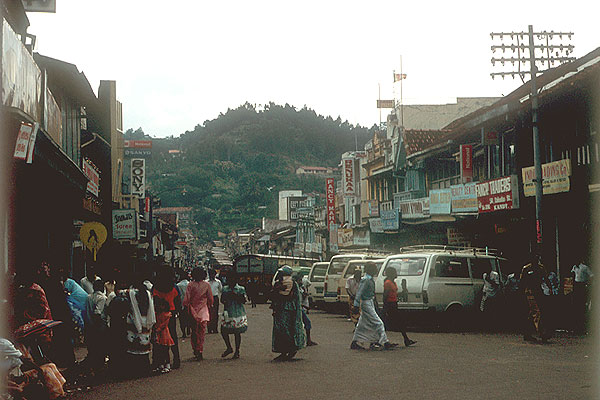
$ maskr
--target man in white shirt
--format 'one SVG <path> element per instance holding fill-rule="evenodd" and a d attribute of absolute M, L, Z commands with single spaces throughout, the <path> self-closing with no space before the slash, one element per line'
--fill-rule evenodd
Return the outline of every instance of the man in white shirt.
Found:
<path fill-rule="evenodd" d="M 356 327 L 356 325 L 360 316 L 360 312 L 354 312 L 353 309 L 354 302 L 358 289 L 362 274 L 360 268 L 356 268 L 353 275 L 347 279 L 345 287 L 347 292 L 349 296 L 349 310 L 350 318 Z"/>
<path fill-rule="evenodd" d="M 93 294 L 94 292 L 93 285 L 94 281 L 101 280 L 101 278 L 95 274 L 95 267 L 92 265 L 88 265 L 86 269 L 86 276 L 83 277 L 80 281 L 81 287 L 89 294 Z"/>
<path fill-rule="evenodd" d="M 218 328 L 217 328 L 219 316 L 218 314 L 219 304 L 219 299 L 223 290 L 223 286 L 220 280 L 216 279 L 216 272 L 211 268 L 208 273 L 209 277 L 208 282 L 211 288 L 212 293 L 213 297 L 213 304 L 209 311 L 210 311 L 210 319 L 208 325 L 208 333 L 218 333 Z"/>
<path fill-rule="evenodd" d="M 573 301 L 575 309 L 575 331 L 582 334 L 586 332 L 586 310 L 589 294 L 589 287 L 590 281 L 593 276 L 593 274 L 588 266 L 583 263 L 583 259 L 579 264 L 574 265 L 571 271 L 574 275 L 573 296 Z"/>

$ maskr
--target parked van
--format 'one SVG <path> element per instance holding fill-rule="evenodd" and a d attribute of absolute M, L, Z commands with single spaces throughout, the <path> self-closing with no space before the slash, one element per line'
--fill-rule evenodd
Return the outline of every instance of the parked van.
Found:
<path fill-rule="evenodd" d="M 376 278 L 376 294 L 379 304 L 383 305 L 383 288 L 386 268 L 395 268 L 398 276 L 395 280 L 399 290 L 398 310 L 427 310 L 450 313 L 472 310 L 479 306 L 482 294 L 483 282 L 483 274 L 495 271 L 501 276 L 501 262 L 506 261 L 490 249 L 464 248 L 456 248 L 448 246 L 427 245 L 402 248 L 400 253 L 387 257 Z M 406 280 L 407 297 L 402 295 L 402 280 Z"/>
<path fill-rule="evenodd" d="M 348 263 L 342 273 L 341 277 L 338 281 L 338 302 L 344 303 L 348 303 L 349 297 L 346 288 L 346 283 L 347 279 L 351 277 L 354 273 L 356 269 L 360 269 L 364 276 L 364 266 L 367 261 L 371 261 L 375 263 L 377 267 L 378 273 L 381 268 L 385 260 L 386 259 L 375 259 L 373 260 L 353 260 Z"/>
<path fill-rule="evenodd" d="M 343 254 L 339 255 L 336 255 L 331 258 L 325 278 L 324 287 L 324 299 L 327 306 L 335 306 L 338 302 L 338 282 L 341 277 L 344 270 L 349 261 L 354 260 L 377 259 L 382 257 L 380 256 L 369 255 L 363 254 Z"/>
<path fill-rule="evenodd" d="M 311 309 L 314 306 L 321 307 L 324 302 L 324 287 L 325 275 L 329 266 L 329 262 L 317 262 L 313 264 L 313 265 L 308 276 L 309 276 L 309 281 L 311 284 L 309 288 L 309 301 Z"/>

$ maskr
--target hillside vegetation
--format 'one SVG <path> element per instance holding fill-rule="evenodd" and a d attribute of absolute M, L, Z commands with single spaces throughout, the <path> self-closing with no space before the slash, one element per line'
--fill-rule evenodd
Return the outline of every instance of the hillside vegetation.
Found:
<path fill-rule="evenodd" d="M 216 239 L 217 233 L 258 226 L 262 217 L 277 218 L 277 199 L 279 190 L 299 189 L 309 192 L 324 193 L 324 178 L 296 176 L 295 169 L 301 165 L 324 166 L 337 166 L 343 152 L 361 148 L 371 136 L 370 130 L 341 120 L 321 116 L 306 107 L 299 110 L 289 105 L 282 106 L 271 103 L 259 110 L 249 103 L 228 111 L 217 118 L 203 123 L 177 137 L 154 139 L 153 154 L 147 165 L 148 184 L 153 194 L 159 194 L 163 206 L 194 206 L 197 233 L 202 240 Z M 140 129 L 126 131 L 126 139 L 141 139 L 149 137 Z M 180 154 L 169 154 L 169 150 L 179 150 Z"/>

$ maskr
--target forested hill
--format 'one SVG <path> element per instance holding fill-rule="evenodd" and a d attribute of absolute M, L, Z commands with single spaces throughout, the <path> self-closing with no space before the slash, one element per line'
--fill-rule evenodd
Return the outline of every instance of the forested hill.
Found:
<path fill-rule="evenodd" d="M 259 110 L 249 103 L 229 111 L 213 120 L 207 121 L 180 136 L 154 140 L 153 155 L 147 166 L 148 183 L 153 193 L 159 193 L 163 206 L 191 206 L 195 208 L 195 217 L 200 238 L 205 240 L 216 238 L 218 232 L 229 232 L 234 229 L 249 228 L 259 225 L 261 217 L 277 218 L 277 191 L 292 189 L 301 189 L 307 192 L 324 192 L 324 178 L 295 176 L 295 169 L 300 165 L 321 166 L 337 166 L 342 152 L 354 150 L 357 144 L 360 150 L 372 135 L 371 130 L 350 124 L 346 121 L 318 115 L 311 109 L 305 108 L 299 110 L 289 105 L 282 106 L 271 103 Z M 141 139 L 145 136 L 141 128 L 136 131 L 128 130 L 125 139 Z M 181 153 L 171 152 L 178 149 Z"/>

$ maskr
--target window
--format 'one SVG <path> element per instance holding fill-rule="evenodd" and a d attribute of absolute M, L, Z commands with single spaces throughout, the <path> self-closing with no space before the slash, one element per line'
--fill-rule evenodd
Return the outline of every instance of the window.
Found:
<path fill-rule="evenodd" d="M 483 279 L 483 274 L 485 273 L 489 274 L 493 268 L 493 259 L 485 258 L 474 258 L 470 259 L 472 275 L 472 279 Z"/>
<path fill-rule="evenodd" d="M 443 277 L 469 278 L 469 272 L 466 258 L 447 256 L 438 256 L 435 262 L 434 268 L 431 271 L 430 276 Z"/>
<path fill-rule="evenodd" d="M 423 274 L 425 267 L 426 259 L 425 257 L 415 258 L 411 258 L 405 257 L 403 258 L 396 258 L 389 260 L 386 269 L 390 267 L 396 269 L 397 274 L 400 278 L 400 276 L 419 276 Z"/>
<path fill-rule="evenodd" d="M 324 265 L 318 265 L 314 267 L 312 273 L 310 277 L 310 281 L 313 282 L 324 282 L 324 278 L 327 270 L 328 265 L 326 264 Z"/>
<path fill-rule="evenodd" d="M 359 258 L 361 257 L 339 257 L 341 258 L 336 258 L 331 260 L 331 262 L 330 266 L 328 270 L 328 274 L 341 274 L 347 263 L 351 260 L 361 259 Z"/>

